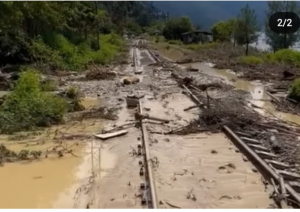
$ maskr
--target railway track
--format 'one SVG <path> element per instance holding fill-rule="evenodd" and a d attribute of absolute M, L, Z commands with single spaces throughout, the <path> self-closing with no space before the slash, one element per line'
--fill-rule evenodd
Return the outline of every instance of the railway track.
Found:
<path fill-rule="evenodd" d="M 142 195 L 141 199 L 141 203 L 144 207 L 145 204 L 148 208 L 154 209 L 158 208 L 157 205 L 157 198 L 155 184 L 155 180 L 154 180 L 150 157 L 149 145 L 148 136 L 146 128 L 146 123 L 144 123 L 143 119 L 140 119 L 140 124 L 142 136 L 141 143 L 138 144 L 138 150 L 140 157 L 141 155 L 143 160 L 139 161 L 140 169 L 140 176 L 144 176 L 145 178 L 145 182 L 140 184 L 140 190 Z M 134 71 L 135 73 L 138 68 L 136 46 L 136 45 L 135 45 L 133 49 L 133 59 Z M 138 110 L 141 115 L 143 112 L 143 108 L 142 103 L 139 99 Z M 136 44 L 137 44 L 138 44 L 138 40 Z"/>
<path fill-rule="evenodd" d="M 271 151 L 263 146 L 261 141 L 248 137 L 242 132 L 234 132 L 228 126 L 223 126 L 223 130 L 225 134 L 240 151 L 257 169 L 266 180 L 273 186 L 275 195 L 273 197 L 276 203 L 282 208 L 292 208 L 290 207 L 299 208 L 300 206 L 300 175 L 290 170 L 290 166 L 277 160 L 277 155 L 272 153 Z M 157 199 L 156 195 L 155 184 L 152 173 L 151 167 L 149 163 L 149 153 L 145 125 L 141 123 L 143 134 L 143 146 L 145 153 L 145 161 L 147 173 L 147 181 L 152 205 L 150 204 L 151 208 L 157 208 Z M 184 85 L 183 86 L 187 94 L 197 105 L 202 105 L 201 101 L 196 96 L 193 91 L 195 88 Z M 161 60 L 150 49 L 146 47 L 150 54 L 157 63 L 163 64 Z M 140 106 L 140 112 L 142 112 L 141 105 Z"/>

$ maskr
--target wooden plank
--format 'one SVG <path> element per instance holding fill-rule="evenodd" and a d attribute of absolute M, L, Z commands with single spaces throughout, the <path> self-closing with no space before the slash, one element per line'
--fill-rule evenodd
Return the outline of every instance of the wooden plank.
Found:
<path fill-rule="evenodd" d="M 104 140 L 115 137 L 124 135 L 128 133 L 128 131 L 126 130 L 120 130 L 122 131 L 112 132 L 114 133 L 99 134 L 95 134 L 93 135 L 97 138 L 101 138 L 100 139 Z"/>
<path fill-rule="evenodd" d="M 254 144 L 261 144 L 261 142 L 255 139 L 247 138 L 249 137 L 240 137 L 244 142 Z"/>
<path fill-rule="evenodd" d="M 286 199 L 287 195 L 284 181 L 283 177 L 281 175 L 280 180 L 280 186 L 282 198 L 281 197 L 280 204 L 282 209 L 286 209 L 289 208 L 287 204 Z"/>
<path fill-rule="evenodd" d="M 299 179 L 300 179 L 300 175 L 293 172 L 284 171 L 280 170 L 277 171 L 279 175 L 286 179 L 292 180 Z"/>
<path fill-rule="evenodd" d="M 261 151 L 255 150 L 256 153 L 263 158 L 274 159 L 272 158 L 277 158 L 277 155 L 273 154 L 273 153 Z"/>
<path fill-rule="evenodd" d="M 267 159 L 265 161 L 270 164 L 276 168 L 281 169 L 285 169 L 290 167 L 288 164 L 281 162 Z"/>
<path fill-rule="evenodd" d="M 248 144 L 248 146 L 254 149 L 263 151 L 267 151 L 269 150 L 265 147 L 260 145 L 251 144 Z"/>

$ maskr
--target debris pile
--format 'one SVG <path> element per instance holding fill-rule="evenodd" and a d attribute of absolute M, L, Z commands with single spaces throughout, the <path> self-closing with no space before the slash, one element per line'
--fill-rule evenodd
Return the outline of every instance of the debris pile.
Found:
<path fill-rule="evenodd" d="M 105 68 L 100 68 L 96 66 L 93 67 L 86 75 L 85 79 L 88 80 L 109 80 L 114 79 L 117 75 L 118 74 L 114 71 L 109 70 L 111 69 Z"/>
<path fill-rule="evenodd" d="M 118 119 L 117 112 L 118 108 L 112 107 L 114 108 L 109 108 L 105 106 L 102 107 L 89 109 L 89 110 L 82 111 L 69 114 L 68 119 L 73 120 L 80 120 L 97 118 L 101 118 L 111 120 L 116 120 Z"/>

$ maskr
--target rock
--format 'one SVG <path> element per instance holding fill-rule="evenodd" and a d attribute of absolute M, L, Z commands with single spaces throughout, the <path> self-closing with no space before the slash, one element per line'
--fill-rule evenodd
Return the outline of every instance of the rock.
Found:
<path fill-rule="evenodd" d="M 143 108 L 147 111 L 150 111 L 152 109 L 145 107 Z"/>
<path fill-rule="evenodd" d="M 128 77 L 124 79 L 123 80 L 123 84 L 126 85 L 135 84 L 141 81 L 140 80 L 138 77 Z"/>
<path fill-rule="evenodd" d="M 194 68 L 191 66 L 190 65 L 187 69 L 187 71 L 196 72 L 200 71 L 199 70 L 199 69 Z"/>
<path fill-rule="evenodd" d="M 192 62 L 192 58 L 183 58 L 185 59 L 178 60 L 175 62 L 179 64 L 190 63 Z"/>
<path fill-rule="evenodd" d="M 135 69 L 137 70 L 133 73 L 138 74 L 142 74 L 142 70 L 140 69 Z"/>
<path fill-rule="evenodd" d="M 283 73 L 284 78 L 290 78 L 295 76 L 295 74 L 289 71 L 285 70 Z"/>

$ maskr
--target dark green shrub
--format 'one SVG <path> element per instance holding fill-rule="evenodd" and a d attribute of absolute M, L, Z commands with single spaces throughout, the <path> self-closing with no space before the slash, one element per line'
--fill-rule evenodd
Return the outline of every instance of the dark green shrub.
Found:
<path fill-rule="evenodd" d="M 33 70 L 29 70 L 22 73 L 20 79 L 19 79 L 15 88 L 8 96 L 5 100 L 4 104 L 0 108 L 0 129 L 2 133 L 10 133 L 23 130 L 28 130 L 37 127 L 42 126 L 46 126 L 57 123 L 62 122 L 64 115 L 67 111 L 67 105 L 66 101 L 57 96 L 50 94 L 45 93 L 41 91 L 38 74 Z"/>
<path fill-rule="evenodd" d="M 293 82 L 293 83 L 289 92 L 288 97 L 295 100 L 299 102 L 300 100 L 300 78 L 299 78 L 297 79 Z"/>

